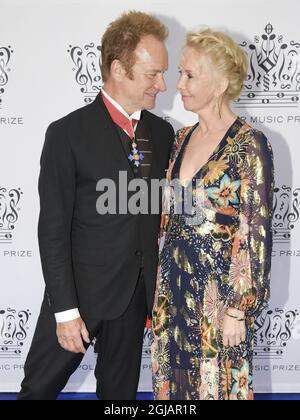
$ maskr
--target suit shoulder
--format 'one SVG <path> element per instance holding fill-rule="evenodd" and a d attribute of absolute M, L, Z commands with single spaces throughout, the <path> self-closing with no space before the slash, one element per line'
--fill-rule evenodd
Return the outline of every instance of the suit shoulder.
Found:
<path fill-rule="evenodd" d="M 82 119 L 81 118 L 86 114 L 86 113 L 89 109 L 90 105 L 91 104 L 84 106 L 75 110 L 64 116 L 50 123 L 48 130 L 52 131 L 53 130 L 61 130 L 68 129 L 68 127 L 72 126 Z"/>
<path fill-rule="evenodd" d="M 159 125 L 164 128 L 166 129 L 170 129 L 174 132 L 172 125 L 167 121 L 163 118 L 156 115 L 149 111 L 145 110 L 144 112 L 148 119 L 153 123 Z"/>

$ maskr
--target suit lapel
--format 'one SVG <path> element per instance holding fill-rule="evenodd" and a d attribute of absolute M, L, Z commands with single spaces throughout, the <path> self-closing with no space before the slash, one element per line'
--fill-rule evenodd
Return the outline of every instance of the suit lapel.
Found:
<path fill-rule="evenodd" d="M 149 113 L 147 111 L 143 111 L 143 118 L 145 118 L 145 120 L 146 126 L 149 132 L 150 140 L 152 148 L 152 154 L 150 170 L 149 175 L 149 181 L 153 178 L 157 177 L 157 165 L 159 149 L 158 146 L 159 133 L 157 132 L 156 127 L 151 120 L 150 117 Z"/>
<path fill-rule="evenodd" d="M 129 179 L 135 178 L 134 171 L 129 161 L 122 143 L 122 140 L 115 125 L 110 116 L 108 111 L 103 102 L 101 95 L 100 93 L 91 105 L 91 111 L 89 114 L 89 123 L 90 133 L 96 143 L 98 142 L 100 148 L 104 147 L 109 150 L 109 151 L 119 163 L 120 170 L 127 170 Z M 160 154 L 160 138 L 161 136 L 159 128 L 148 111 L 142 111 L 142 116 L 145 120 L 146 125 L 149 132 L 149 137 L 152 147 L 152 160 L 149 175 L 149 180 L 152 178 L 159 178 L 161 173 L 160 168 L 160 164 L 163 164 Z M 105 139 L 100 143 L 99 138 Z"/>
<path fill-rule="evenodd" d="M 130 177 L 134 177 L 134 172 L 131 166 L 123 146 L 122 144 L 122 140 L 114 123 L 111 118 L 102 98 L 100 93 L 96 98 L 92 105 L 92 109 L 90 125 L 93 137 L 100 138 L 104 138 L 107 143 L 105 147 L 109 148 L 114 157 L 120 162 L 120 170 L 126 169 L 130 175 Z"/>

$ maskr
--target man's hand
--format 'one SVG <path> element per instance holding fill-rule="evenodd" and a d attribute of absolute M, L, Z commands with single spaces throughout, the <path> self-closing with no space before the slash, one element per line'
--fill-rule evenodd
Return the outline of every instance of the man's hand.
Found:
<path fill-rule="evenodd" d="M 246 339 L 245 315 L 244 312 L 237 310 L 233 308 L 229 308 L 226 313 L 224 318 L 223 329 L 223 346 L 237 346 Z"/>
<path fill-rule="evenodd" d="M 56 332 L 60 346 L 67 351 L 74 353 L 84 353 L 86 352 L 85 348 L 83 344 L 83 340 L 88 344 L 90 343 L 89 334 L 86 328 L 85 324 L 81 318 L 76 319 L 68 322 L 57 323 L 57 327 Z"/>

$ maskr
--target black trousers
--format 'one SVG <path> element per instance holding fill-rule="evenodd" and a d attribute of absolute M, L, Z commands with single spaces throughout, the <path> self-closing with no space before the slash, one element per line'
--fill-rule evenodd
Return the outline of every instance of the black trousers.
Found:
<path fill-rule="evenodd" d="M 98 355 L 95 373 L 97 381 L 97 396 L 107 400 L 135 400 L 139 378 L 145 324 L 147 309 L 144 279 L 141 271 L 134 294 L 125 312 L 115 320 L 85 320 L 91 340 L 97 336 L 97 349 Z M 81 362 L 83 355 L 71 353 L 61 348 L 57 340 L 55 318 L 49 309 L 48 303 L 44 300 L 33 339 L 24 368 L 25 377 L 21 385 L 21 390 L 18 396 L 18 400 L 54 400 L 65 386 L 69 379 Z"/>

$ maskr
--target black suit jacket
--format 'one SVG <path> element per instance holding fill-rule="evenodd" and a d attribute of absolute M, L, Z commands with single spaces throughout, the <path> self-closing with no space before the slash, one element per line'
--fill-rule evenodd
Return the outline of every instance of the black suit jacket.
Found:
<path fill-rule="evenodd" d="M 109 115 L 100 94 L 94 102 L 51 124 L 47 131 L 41 159 L 41 169 L 39 181 L 40 206 L 39 231 L 39 245 L 48 301 L 53 313 L 59 312 L 78 307 L 83 318 L 113 319 L 122 314 L 126 308 L 133 294 L 139 273 L 142 256 L 143 261 L 148 307 L 151 310 L 155 285 L 158 253 L 157 240 L 160 219 L 160 215 L 145 215 L 117 214 L 99 215 L 96 210 L 96 203 L 100 193 L 96 189 L 97 182 L 104 178 L 112 179 L 118 185 L 119 171 L 127 171 L 128 182 L 134 178 L 134 173 L 123 148 L 119 134 Z M 149 180 L 164 178 L 174 134 L 171 125 L 148 111 L 143 111 L 142 115 L 150 131 L 153 155 Z"/>

